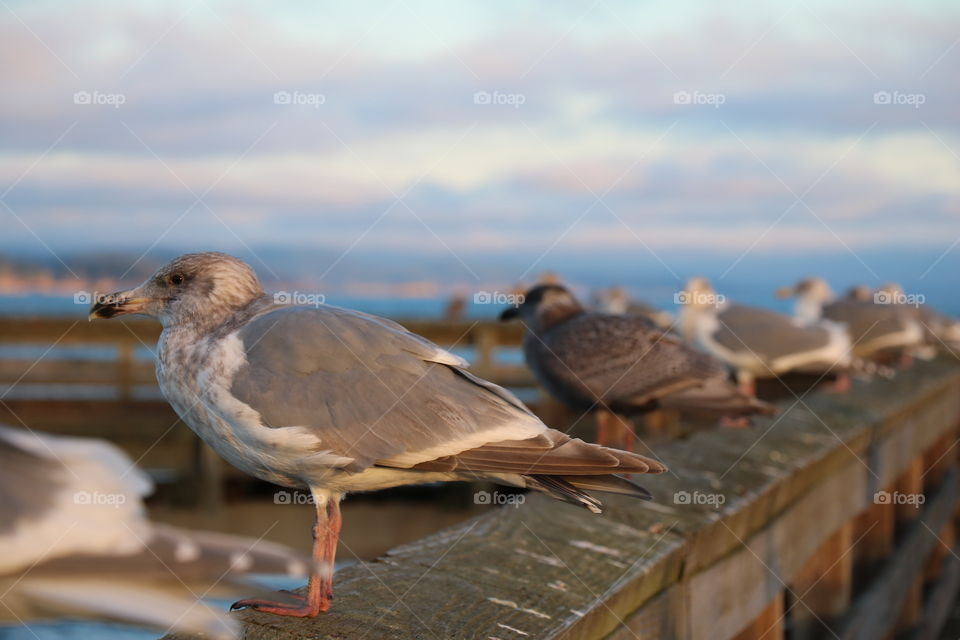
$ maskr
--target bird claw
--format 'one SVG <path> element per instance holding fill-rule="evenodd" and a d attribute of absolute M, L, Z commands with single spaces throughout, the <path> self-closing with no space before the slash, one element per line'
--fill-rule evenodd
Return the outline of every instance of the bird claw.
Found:
<path fill-rule="evenodd" d="M 319 603 L 311 603 L 303 596 L 288 591 L 287 595 L 296 602 L 280 602 L 262 599 L 245 599 L 235 602 L 230 606 L 230 610 L 234 611 L 248 608 L 258 611 L 277 615 L 297 617 L 314 617 L 321 611 L 327 610 Z"/>
<path fill-rule="evenodd" d="M 744 416 L 734 418 L 727 416 L 723 416 L 718 423 L 722 428 L 741 429 L 745 429 L 751 427 L 751 422 L 749 418 Z"/>

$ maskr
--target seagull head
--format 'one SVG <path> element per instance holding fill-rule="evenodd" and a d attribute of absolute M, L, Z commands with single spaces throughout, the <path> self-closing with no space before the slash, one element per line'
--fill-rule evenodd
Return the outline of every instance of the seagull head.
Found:
<path fill-rule="evenodd" d="M 873 302 L 875 296 L 873 290 L 867 285 L 853 285 L 847 290 L 846 299 L 862 302 Z M 898 289 L 899 285 L 893 284 L 888 284 L 878 289 L 876 293 L 884 293 L 892 298 L 897 296 L 898 292 L 902 294 L 902 289 Z"/>
<path fill-rule="evenodd" d="M 720 304 L 722 297 L 718 297 L 710 282 L 707 278 L 700 276 L 695 276 L 688 279 L 683 292 L 677 297 L 677 301 L 683 306 L 684 311 L 688 310 L 701 311 L 708 310 L 715 311 Z"/>
<path fill-rule="evenodd" d="M 835 297 L 828 283 L 823 279 L 819 277 L 811 277 L 800 280 L 795 286 L 789 287 L 783 287 L 777 290 L 776 295 L 779 299 L 784 299 L 795 297 L 817 303 L 825 303 L 830 301 Z"/>
<path fill-rule="evenodd" d="M 572 316 L 583 312 L 583 308 L 570 291 L 561 285 L 551 284 L 544 284 L 532 288 L 524 295 L 521 304 L 505 308 L 500 315 L 500 321 L 519 319 L 530 329 L 534 331 L 546 329 Z"/>
<path fill-rule="evenodd" d="M 265 293 L 253 269 L 244 262 L 232 256 L 217 252 L 206 252 L 182 255 L 163 266 L 152 276 L 135 288 L 98 297 L 94 302 L 89 313 L 89 319 L 105 319 L 128 314 L 142 314 L 157 318 L 165 327 L 191 324 L 199 326 L 215 326 L 237 311 Z"/>

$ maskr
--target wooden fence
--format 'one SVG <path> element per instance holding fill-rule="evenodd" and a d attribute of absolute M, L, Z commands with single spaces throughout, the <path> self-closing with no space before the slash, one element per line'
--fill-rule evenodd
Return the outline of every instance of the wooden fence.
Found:
<path fill-rule="evenodd" d="M 252 612 L 240 613 L 247 640 L 372 638 L 511 639 L 778 640 L 828 638 L 866 640 L 934 638 L 958 592 L 960 566 L 954 545 L 958 495 L 956 442 L 960 408 L 960 366 L 946 360 L 920 364 L 890 381 L 876 380 L 845 395 L 816 394 L 782 403 L 783 413 L 748 430 L 705 430 L 659 449 L 673 472 L 644 480 L 656 497 L 650 504 L 607 495 L 602 516 L 531 494 L 521 507 L 507 506 L 394 551 L 376 562 L 356 564 L 338 572 L 333 610 L 313 620 L 293 619 Z"/>

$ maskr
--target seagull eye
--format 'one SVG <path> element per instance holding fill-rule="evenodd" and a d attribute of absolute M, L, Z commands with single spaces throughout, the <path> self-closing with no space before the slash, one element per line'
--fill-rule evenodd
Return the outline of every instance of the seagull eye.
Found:
<path fill-rule="evenodd" d="M 175 274 L 170 277 L 170 281 L 173 285 L 180 286 L 184 281 L 184 277 L 179 274 Z"/>

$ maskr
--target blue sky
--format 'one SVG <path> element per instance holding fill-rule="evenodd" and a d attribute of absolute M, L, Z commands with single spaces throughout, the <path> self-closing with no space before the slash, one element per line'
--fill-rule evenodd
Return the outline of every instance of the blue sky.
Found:
<path fill-rule="evenodd" d="M 486 264 L 509 253 L 517 280 L 534 266 L 562 267 L 566 256 L 642 255 L 682 276 L 683 255 L 723 254 L 725 264 L 740 265 L 744 256 L 845 254 L 867 281 L 881 277 L 883 248 L 895 246 L 920 255 L 911 278 L 929 271 L 946 279 L 960 229 L 960 81 L 960 6 L 944 2 L 744 2 L 596 2 L 462 3 L 409 1 L 368 3 L 170 2 L 6 2 L 0 5 L 3 99 L 0 103 L 0 250 L 68 255 L 108 247 L 138 254 L 164 248 L 214 248 L 257 253 L 259 246 L 312 248 L 322 252 L 444 257 L 464 282 L 484 281 Z"/>

